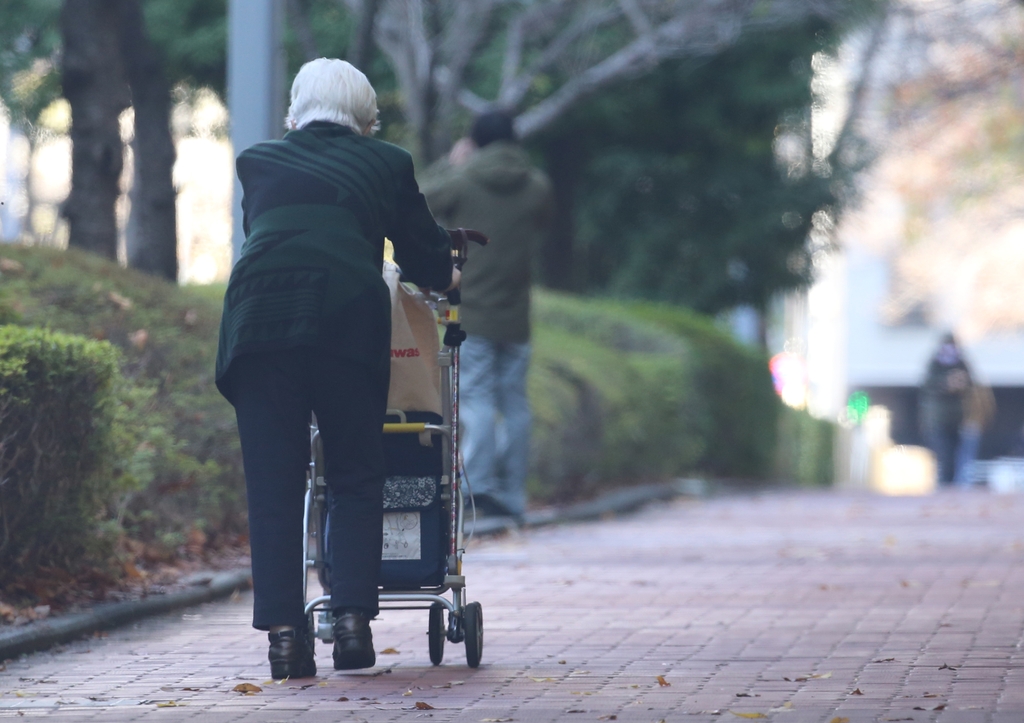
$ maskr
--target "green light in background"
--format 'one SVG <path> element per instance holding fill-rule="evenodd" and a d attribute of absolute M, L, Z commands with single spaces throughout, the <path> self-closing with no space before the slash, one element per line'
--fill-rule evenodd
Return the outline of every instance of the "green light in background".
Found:
<path fill-rule="evenodd" d="M 870 397 L 864 392 L 858 391 L 852 393 L 848 400 L 846 411 L 846 416 L 849 421 L 858 424 L 862 423 L 865 419 L 871 403 Z"/>

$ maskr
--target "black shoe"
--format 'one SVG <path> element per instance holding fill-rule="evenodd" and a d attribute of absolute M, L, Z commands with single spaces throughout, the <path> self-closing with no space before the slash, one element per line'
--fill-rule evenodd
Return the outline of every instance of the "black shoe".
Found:
<path fill-rule="evenodd" d="M 271 677 L 276 680 L 288 678 L 303 678 L 315 676 L 317 671 L 312 647 L 306 630 L 293 629 L 268 634 L 270 645 L 268 656 L 271 666 Z"/>
<path fill-rule="evenodd" d="M 337 616 L 334 623 L 334 648 L 333 653 L 334 669 L 339 670 L 349 670 L 373 667 L 375 663 L 375 654 L 372 641 L 372 635 L 368 617 L 359 613 L 349 612 Z"/>

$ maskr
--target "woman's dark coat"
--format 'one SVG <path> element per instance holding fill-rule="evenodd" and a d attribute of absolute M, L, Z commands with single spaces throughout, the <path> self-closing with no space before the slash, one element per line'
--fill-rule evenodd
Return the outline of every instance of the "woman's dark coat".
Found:
<path fill-rule="evenodd" d="M 332 123 L 314 122 L 302 129 L 289 132 L 282 140 L 259 143 L 244 151 L 237 160 L 237 172 L 243 188 L 243 226 L 246 240 L 228 283 L 221 326 L 216 372 L 217 387 L 230 398 L 229 386 L 224 383 L 234 359 L 241 355 L 303 346 L 359 362 L 379 371 L 388 369 L 390 342 L 390 295 L 381 275 L 385 235 L 393 242 L 396 260 L 406 278 L 420 285 L 444 290 L 451 282 L 450 236 L 434 221 L 414 178 L 412 157 L 405 150 Z"/>

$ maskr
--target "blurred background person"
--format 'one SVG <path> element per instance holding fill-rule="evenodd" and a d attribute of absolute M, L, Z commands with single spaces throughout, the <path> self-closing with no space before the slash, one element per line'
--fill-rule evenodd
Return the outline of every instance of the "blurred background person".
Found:
<path fill-rule="evenodd" d="M 938 348 L 929 361 L 924 381 L 920 393 L 920 421 L 922 434 L 926 443 L 936 456 L 940 484 L 950 484 L 954 479 L 956 455 L 960 440 L 960 429 L 965 420 L 965 403 L 973 385 L 971 374 L 953 333 L 946 333 L 942 338 Z"/>
<path fill-rule="evenodd" d="M 530 356 L 530 285 L 534 254 L 549 231 L 553 206 L 550 180 L 533 165 L 515 137 L 512 115 L 498 110 L 480 115 L 474 122 L 469 141 L 462 140 L 453 147 L 447 165 L 422 187 L 433 213 L 451 227 L 476 228 L 491 238 L 488 246 L 475 250 L 462 278 L 461 326 L 469 335 L 461 350 L 461 418 L 465 426 L 464 449 L 466 470 L 478 510 L 483 514 L 520 517 L 525 513 L 531 418 L 525 385 Z"/>
<path fill-rule="evenodd" d="M 964 418 L 961 426 L 956 456 L 955 481 L 959 486 L 967 487 L 972 484 L 974 463 L 977 458 L 981 439 L 984 431 L 995 417 L 996 405 L 994 396 L 990 387 L 974 383 L 964 395 Z"/>

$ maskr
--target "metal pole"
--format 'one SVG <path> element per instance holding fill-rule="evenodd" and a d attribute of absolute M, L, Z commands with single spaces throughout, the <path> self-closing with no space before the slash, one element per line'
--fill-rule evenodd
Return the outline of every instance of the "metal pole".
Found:
<path fill-rule="evenodd" d="M 285 103 L 285 61 L 281 39 L 283 19 L 283 0 L 228 0 L 228 13 L 227 97 L 231 126 L 231 139 L 235 156 L 254 143 L 282 137 Z M 233 260 L 237 260 L 244 238 L 240 203 L 242 194 L 241 186 L 236 177 L 232 204 L 233 220 Z"/>

